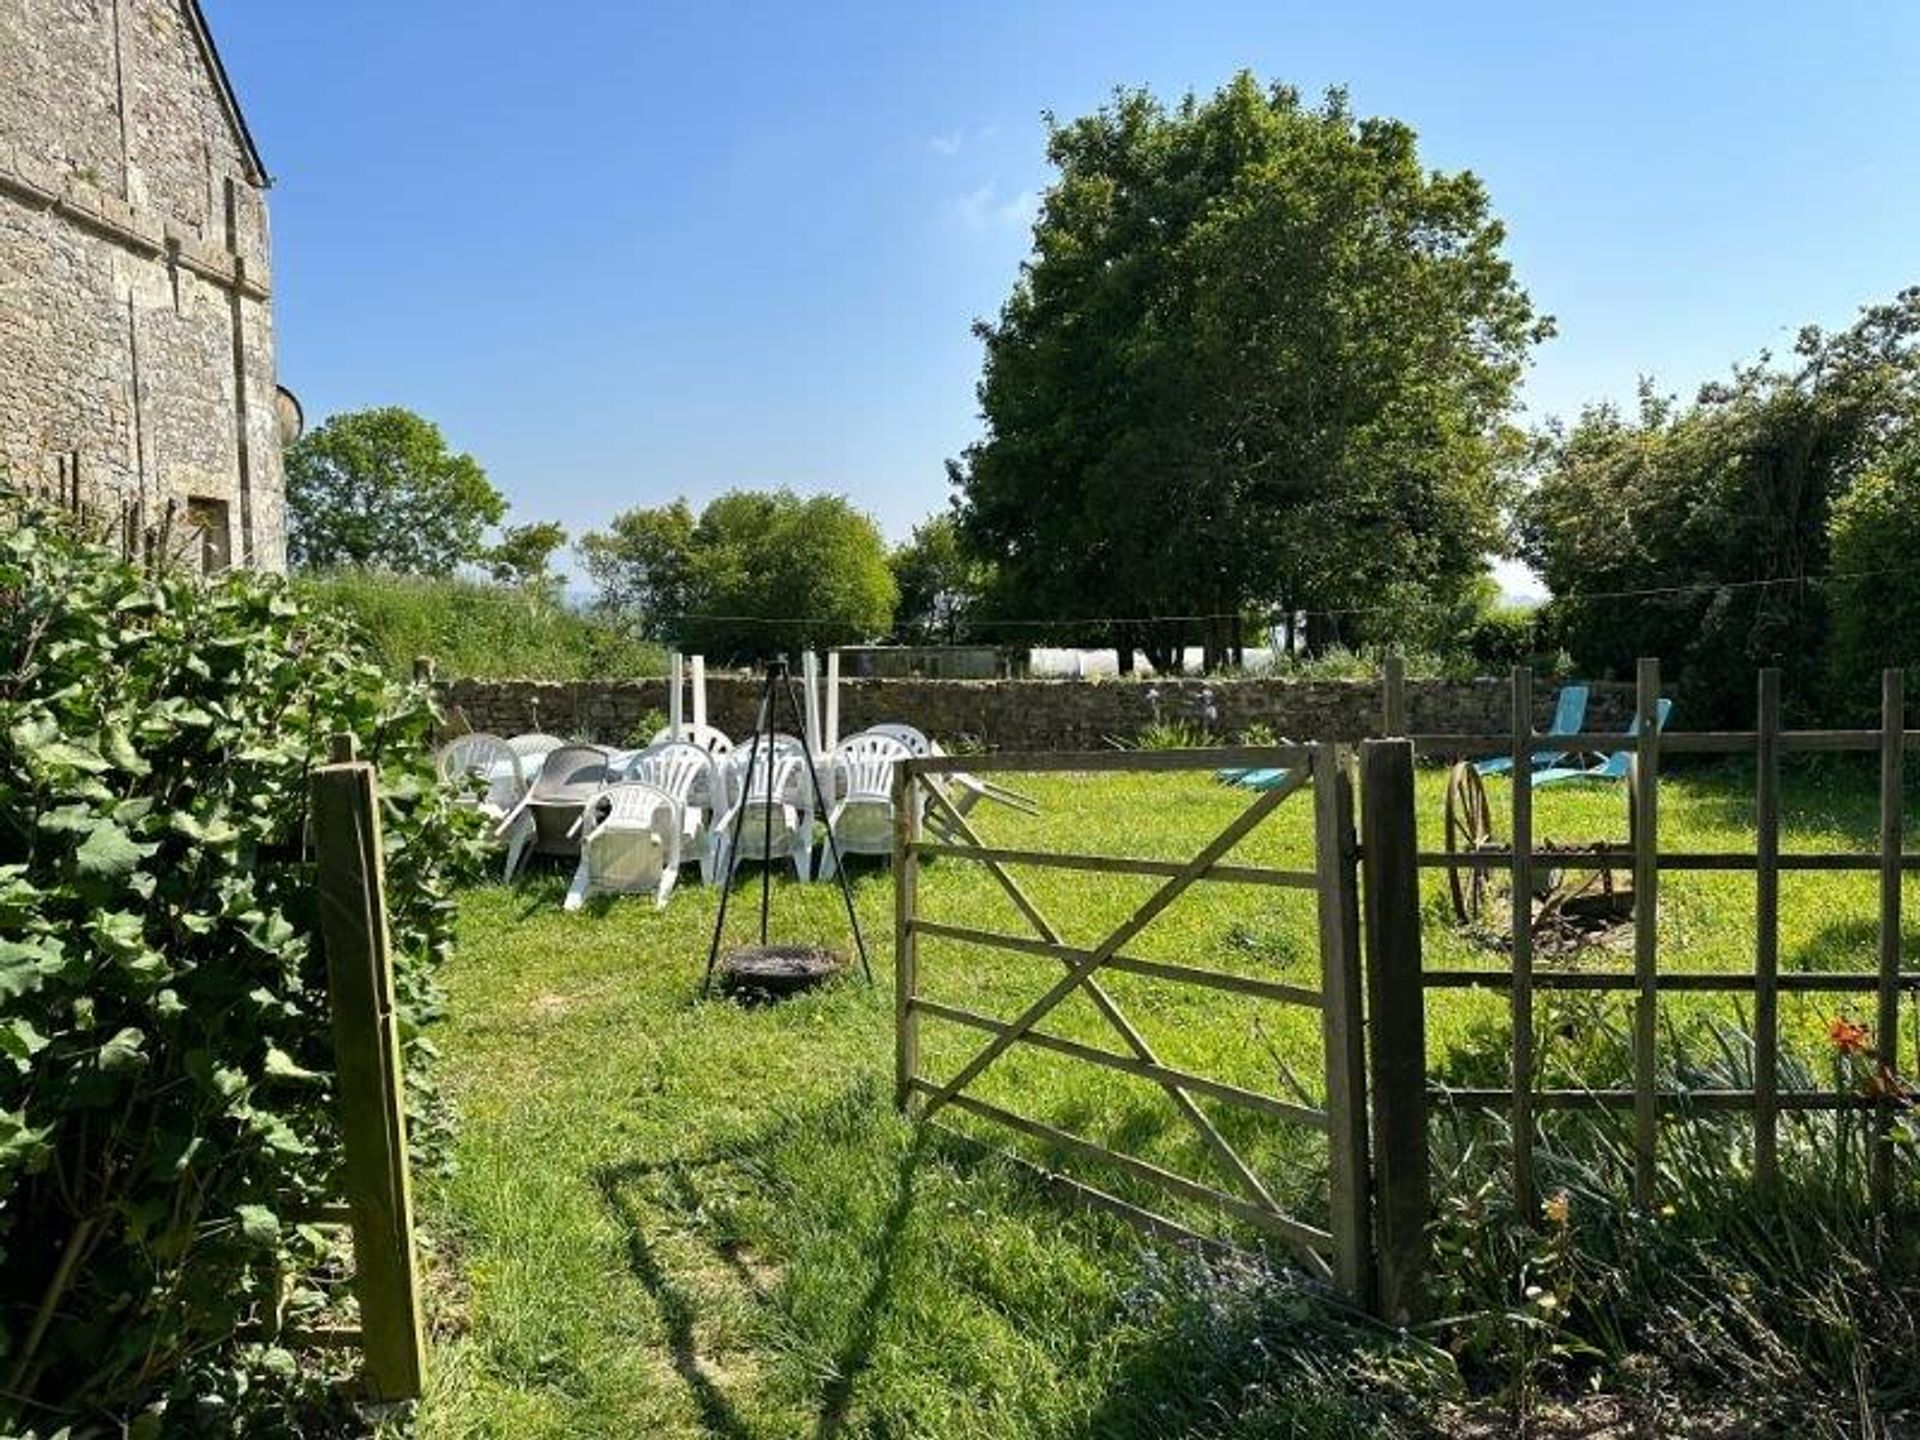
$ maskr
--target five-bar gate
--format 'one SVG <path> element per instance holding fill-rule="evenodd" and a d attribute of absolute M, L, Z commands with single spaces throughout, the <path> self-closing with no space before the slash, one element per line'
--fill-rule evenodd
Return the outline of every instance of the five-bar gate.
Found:
<path fill-rule="evenodd" d="M 1312 1273 L 1355 1298 L 1366 1298 L 1371 1284 L 1371 1240 L 1353 787 L 1345 756 L 1331 744 L 1226 750 L 916 758 L 900 765 L 896 779 L 897 1101 L 931 1118 L 950 1108 L 1034 1139 L 1052 1151 L 1108 1167 L 1288 1243 Z M 959 773 L 1194 772 L 1223 766 L 1274 767 L 1284 776 L 1185 860 L 998 848 L 984 842 L 967 817 Z M 1101 982 L 1102 973 L 1120 972 L 1319 1011 L 1324 1041 L 1324 1107 L 1283 1098 L 1167 1065 Z M 982 1098 L 973 1088 L 983 1074 L 1015 1046 L 1038 1047 L 1086 1064 L 1156 1083 L 1235 1186 L 1226 1191 Z M 1318 916 L 1318 984 L 1303 984 L 1129 954 L 1128 945 L 1197 886 L 1219 883 L 1314 891 Z M 933 938 L 1056 960 L 1062 972 L 1014 1016 L 990 1016 L 922 994 L 919 981 L 919 941 Z M 1288 1213 L 1196 1097 L 1243 1109 L 1268 1124 L 1308 1127 L 1327 1136 L 1329 1203 L 1325 1227 Z M 1014 877 L 1009 867 L 1049 867 L 1089 873 L 1151 877 L 1160 884 L 1096 945 L 1072 946 Z M 926 860 L 984 866 L 1031 931 L 1019 934 L 935 921 L 918 908 L 918 870 Z M 1314 867 L 1291 869 L 1231 862 L 1232 853 L 1262 822 L 1290 801 L 1314 805 Z M 1078 1199 L 1163 1235 L 1206 1239 L 1161 1212 L 1122 1199 L 1075 1176 L 1048 1176 Z M 964 1027 L 981 1037 L 970 1059 L 945 1075 L 922 1074 L 920 1027 L 923 1019 Z M 1085 994 L 1112 1033 L 1115 1049 L 1092 1045 L 1041 1028 L 1050 1014 L 1075 993 Z"/>

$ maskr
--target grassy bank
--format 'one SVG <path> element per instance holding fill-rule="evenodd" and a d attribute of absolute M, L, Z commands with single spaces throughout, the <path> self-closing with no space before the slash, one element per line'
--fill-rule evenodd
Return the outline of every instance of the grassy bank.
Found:
<path fill-rule="evenodd" d="M 375 658 L 395 677 L 410 677 L 415 656 L 433 656 L 439 676 L 568 680 L 628 678 L 666 673 L 665 653 L 657 646 L 632 639 L 611 625 L 541 592 L 465 579 L 429 579 L 347 571 L 298 579 L 297 586 L 314 600 L 347 613 L 361 629 Z"/>
<path fill-rule="evenodd" d="M 1443 1141 L 1443 1233 L 1459 1283 L 1449 1324 L 1399 1337 L 1346 1320 L 1257 1262 L 1209 1268 L 1147 1248 L 1117 1221 L 1067 1208 L 1027 1173 L 963 1137 L 912 1128 L 892 1114 L 891 884 L 869 868 L 856 887 L 877 976 L 768 1010 L 699 1001 L 696 991 L 716 896 L 687 887 L 663 915 L 637 900 L 561 915 L 558 874 L 467 896 L 441 1049 L 463 1121 L 458 1174 L 430 1187 L 427 1211 L 437 1240 L 437 1356 L 423 1430 L 429 1436 L 695 1435 L 1110 1436 L 1491 1433 L 1593 1386 L 1623 1415 L 1657 1415 L 1683 1403 L 1705 1424 L 1799 1413 L 1884 1416 L 1906 1382 L 1869 1364 L 1857 1385 L 1846 1367 L 1913 1323 L 1904 1283 L 1920 1262 L 1802 1209 L 1786 1227 L 1752 1225 L 1737 1128 L 1715 1120 L 1722 1152 L 1673 1127 L 1665 1149 L 1677 1212 L 1647 1229 L 1581 1135 L 1548 1133 L 1542 1173 L 1575 1191 L 1565 1231 L 1501 1230 L 1497 1133 Z M 1166 1063 L 1283 1097 L 1318 1098 L 1318 1019 L 1297 1009 L 1115 973 L 1102 981 Z M 1184 858 L 1245 802 L 1202 777 L 1033 779 L 1042 816 L 985 815 L 993 843 Z M 1214 1163 L 1153 1085 L 1020 1049 L 982 1076 L 980 1096 L 1220 1186 Z M 1129 951 L 1306 982 L 1315 963 L 1313 899 L 1308 893 L 1213 885 L 1176 904 Z M 1752 956 L 1752 877 L 1707 872 L 1666 882 L 1663 967 L 1742 969 Z M 1783 968 L 1870 967 L 1871 876 L 1794 877 L 1783 898 Z M 975 1012 L 1011 1016 L 1059 975 L 1046 961 L 924 943 L 926 991 Z M 1306 1219 L 1324 1218 L 1324 1140 L 1212 1105 L 1207 1108 L 1276 1195 Z M 1663 831 L 1675 849 L 1739 849 L 1751 842 L 1750 788 L 1735 771 L 1675 780 L 1663 797 Z M 1468 990 L 1431 997 L 1430 1068 L 1455 1083 L 1476 1084 L 1503 1062 L 1504 1000 Z M 1837 771 L 1794 781 L 1787 799 L 1788 848 L 1872 844 L 1871 784 Z M 1019 878 L 1071 944 L 1095 944 L 1153 882 L 1027 869 Z M 1612 1084 L 1608 1016 L 1554 1016 L 1542 1025 L 1542 1064 L 1556 1083 Z M 1010 931 L 1019 921 L 980 869 L 935 861 L 922 881 L 930 915 Z M 1663 1005 L 1668 1066 L 1705 1065 L 1738 1023 L 1737 1002 L 1678 995 Z M 1603 789 L 1541 794 L 1538 833 L 1562 840 L 1624 835 L 1624 795 Z M 836 891 L 781 884 L 773 913 L 782 935 L 843 937 Z M 1248 841 L 1247 857 L 1286 864 L 1306 856 L 1308 806 L 1291 802 Z M 1786 1052 L 1805 1066 L 1824 1065 L 1831 1002 L 1783 1004 Z M 1490 951 L 1446 924 L 1438 875 L 1429 877 L 1429 964 L 1485 966 Z M 974 1032 L 927 1021 L 924 1069 L 949 1074 L 980 1042 Z M 1218 1216 L 1074 1162 L 1096 1184 L 1213 1229 Z M 1103 1020 L 1078 997 L 1046 1022 L 1051 1032 L 1114 1049 Z M 1636 1249 L 1574 1264 L 1548 1242 L 1610 1244 L 1626 1226 Z M 1441 777 L 1422 774 L 1422 823 L 1437 835 Z M 1783 1143 L 1815 1159 L 1835 1137 L 1813 1131 Z M 1630 966 L 1618 949 L 1553 963 Z M 1690 1287 L 1687 1314 L 1670 1314 L 1662 1286 Z M 1811 1246 L 1800 1273 L 1775 1269 L 1796 1243 Z M 1009 1147 L 1042 1164 L 1061 1160 L 1019 1141 Z M 1710 1287 L 1689 1256 L 1719 1265 Z"/>

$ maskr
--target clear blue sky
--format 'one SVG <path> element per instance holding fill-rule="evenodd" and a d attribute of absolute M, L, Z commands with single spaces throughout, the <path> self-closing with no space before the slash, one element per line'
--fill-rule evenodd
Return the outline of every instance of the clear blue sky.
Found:
<path fill-rule="evenodd" d="M 389 402 L 420 409 L 483 461 L 521 519 L 559 518 L 576 534 L 624 507 L 745 485 L 837 490 L 873 512 L 894 538 L 947 500 L 943 463 L 976 434 L 974 319 L 997 309 L 1024 253 L 1033 197 L 1046 182 L 1041 113 L 1091 110 L 1117 85 L 1210 89 L 1242 66 L 1308 91 L 1345 84 L 1357 109 L 1411 122 L 1430 165 L 1478 171 L 1507 223 L 1519 276 L 1561 331 L 1539 354 L 1526 393 L 1535 417 L 1630 393 L 1642 372 L 1683 392 L 1811 321 L 1832 325 L 1920 277 L 1920 13 L 1909 3 L 1395 6 L 1179 3 L 652 5 L 613 0 L 534 5 L 495 0 L 205 1 L 271 171 L 281 375 L 317 417 Z"/>

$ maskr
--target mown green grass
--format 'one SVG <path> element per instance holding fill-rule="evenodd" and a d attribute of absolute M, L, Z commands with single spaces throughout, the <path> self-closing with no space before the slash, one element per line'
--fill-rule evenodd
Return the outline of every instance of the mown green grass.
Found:
<path fill-rule="evenodd" d="M 1138 1236 L 1117 1221 L 1067 1207 L 1028 1174 L 957 1138 L 917 1130 L 892 1113 L 891 888 L 885 871 L 866 868 L 854 887 L 876 974 L 779 1007 L 749 1009 L 697 997 L 716 894 L 684 887 L 663 915 L 634 899 L 562 915 L 559 874 L 467 895 L 440 1046 L 461 1122 L 457 1174 L 429 1185 L 426 1212 L 436 1243 L 436 1355 L 422 1429 L 427 1436 L 804 1435 L 982 1436 L 1407 1433 L 1376 1408 L 1387 1390 L 1322 1366 L 1256 1394 L 1219 1393 L 1193 1362 L 1191 1325 L 1174 1335 Z M 1320 1022 L 1310 1010 L 1114 973 L 1102 982 L 1165 1062 L 1287 1098 L 1322 1094 Z M 975 812 L 992 844 L 1187 858 L 1247 801 L 1197 776 L 1021 777 L 1043 813 Z M 983 1075 L 977 1094 L 1223 1188 L 1232 1186 L 1154 1085 L 1020 1048 Z M 1199 887 L 1127 948 L 1149 956 L 1314 984 L 1318 960 L 1312 893 L 1234 886 Z M 1790 876 L 1784 887 L 1782 957 L 1789 969 L 1871 969 L 1876 886 L 1872 876 Z M 1668 877 L 1663 896 L 1663 965 L 1733 971 L 1752 963 L 1751 876 Z M 926 941 L 920 955 L 925 992 L 988 1015 L 1013 1016 L 1060 975 L 1055 962 Z M 1326 1219 L 1323 1139 L 1207 1101 L 1204 1106 L 1283 1204 L 1316 1224 Z M 1673 849 L 1740 849 L 1752 844 L 1751 781 L 1732 768 L 1676 778 L 1663 790 L 1663 843 Z M 1875 824 L 1871 778 L 1831 765 L 1789 782 L 1786 848 L 1870 848 Z M 1505 999 L 1476 991 L 1431 996 L 1429 1065 L 1456 1083 L 1499 1083 Z M 1018 878 L 1070 943 L 1095 944 L 1151 891 L 1154 881 L 1028 868 Z M 935 919 L 1020 932 L 1021 920 L 981 868 L 947 860 L 924 869 L 923 910 Z M 1619 788 L 1544 791 L 1535 824 L 1543 839 L 1624 838 L 1627 817 Z M 845 940 L 838 892 L 780 882 L 773 898 L 777 936 Z M 1310 798 L 1302 794 L 1246 841 L 1234 858 L 1302 866 L 1311 854 Z M 1501 958 L 1446 924 L 1439 875 L 1427 877 L 1428 964 L 1487 966 Z M 1200 1208 L 1011 1140 L 1010 1147 L 1195 1225 L 1222 1228 Z M 1671 1000 L 1673 1061 L 1736 1016 L 1732 1001 Z M 923 1069 L 949 1075 L 985 1037 L 929 1019 L 923 1026 Z M 1788 1048 L 1817 1057 L 1831 1001 L 1783 1006 Z M 1120 1048 L 1092 1005 L 1077 996 L 1046 1021 L 1052 1032 Z M 1592 1053 L 1575 1027 L 1543 1026 L 1543 1064 L 1564 1071 Z M 1438 848 L 1442 776 L 1421 774 L 1423 844 Z M 1422 1364 L 1403 1344 L 1381 1337 L 1362 1365 Z M 730 926 L 744 938 L 756 907 L 740 903 Z M 1580 965 L 1631 964 L 1618 952 L 1582 956 Z"/>

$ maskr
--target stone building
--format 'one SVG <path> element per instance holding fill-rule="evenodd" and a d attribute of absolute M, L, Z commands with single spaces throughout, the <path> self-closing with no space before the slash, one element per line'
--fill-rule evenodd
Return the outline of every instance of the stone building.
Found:
<path fill-rule="evenodd" d="M 283 488 L 272 322 L 265 172 L 197 0 L 0 0 L 0 471 L 28 484 L 77 479 L 83 493 L 140 497 L 156 518 L 171 500 L 202 564 L 285 568 Z"/>

